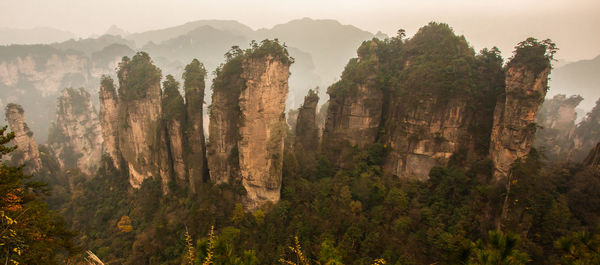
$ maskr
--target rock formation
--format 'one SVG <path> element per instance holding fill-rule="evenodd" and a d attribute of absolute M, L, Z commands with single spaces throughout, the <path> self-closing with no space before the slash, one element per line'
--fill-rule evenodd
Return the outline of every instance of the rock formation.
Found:
<path fill-rule="evenodd" d="M 545 100 L 536 118 L 536 123 L 542 127 L 537 131 L 534 142 L 534 147 L 543 149 L 547 157 L 552 160 L 559 159 L 563 159 L 569 155 L 569 151 L 572 146 L 572 141 L 576 126 L 575 122 L 577 117 L 576 108 L 583 98 L 579 96 L 571 96 L 567 98 L 565 95 L 559 94 L 548 100 Z"/>
<path fill-rule="evenodd" d="M 228 62 L 217 70 L 217 76 L 213 82 L 213 101 L 211 107 L 209 131 L 209 143 L 207 147 L 208 162 L 212 181 L 218 183 L 233 181 L 243 185 L 247 193 L 244 203 L 245 209 L 253 210 L 268 201 L 277 202 L 280 196 L 284 141 L 286 131 L 285 114 L 285 103 L 288 91 L 289 67 L 292 61 L 284 47 L 276 41 L 264 40 L 260 45 L 256 44 L 246 51 L 235 48 L 227 54 Z"/>
<path fill-rule="evenodd" d="M 535 122 L 536 114 L 542 103 L 548 87 L 548 76 L 551 70 L 550 59 L 545 56 L 546 47 L 540 48 L 529 44 L 521 48 L 518 48 L 513 59 L 508 63 L 506 73 L 506 86 L 504 94 L 499 97 L 494 114 L 494 124 L 491 135 L 490 156 L 495 165 L 495 179 L 508 175 L 512 163 L 528 154 L 532 146 L 537 127 Z"/>
<path fill-rule="evenodd" d="M 126 56 L 120 64 L 118 73 L 119 81 L 118 136 L 119 150 L 125 162 L 130 175 L 129 182 L 135 188 L 139 188 L 143 181 L 159 174 L 157 159 L 162 132 L 160 119 L 162 115 L 160 78 L 161 72 L 152 62 L 148 54 L 141 52 L 129 60 Z M 166 175 L 161 175 L 164 183 Z"/>
<path fill-rule="evenodd" d="M 28 174 L 37 172 L 41 168 L 42 164 L 40 158 L 38 147 L 33 137 L 33 133 L 29 128 L 25 121 L 23 108 L 19 105 L 10 103 L 5 108 L 6 117 L 10 130 L 15 134 L 15 138 L 13 140 L 14 144 L 18 147 L 17 151 L 11 154 L 11 160 L 13 164 L 20 165 L 25 164 L 25 170 Z"/>
<path fill-rule="evenodd" d="M 570 151 L 569 158 L 574 161 L 582 161 L 597 142 L 600 142 L 600 98 L 596 103 L 596 105 L 577 126 L 574 132 L 572 142 L 572 148 Z"/>
<path fill-rule="evenodd" d="M 187 120 L 185 129 L 186 143 L 184 147 L 185 158 L 191 191 L 196 191 L 198 187 L 208 175 L 208 168 L 207 164 L 205 140 L 203 127 L 204 121 L 203 112 L 205 81 L 206 71 L 203 65 L 198 60 L 194 59 L 191 63 L 186 66 L 183 76 L 184 80 L 185 102 L 185 108 Z"/>
<path fill-rule="evenodd" d="M 119 127 L 118 118 L 118 98 L 113 79 L 105 75 L 102 79 L 99 92 L 100 106 L 99 117 L 104 141 L 103 148 L 103 152 L 108 154 L 111 158 L 113 165 L 116 169 L 119 169 L 121 160 L 121 156 L 119 151 L 118 132 Z"/>
<path fill-rule="evenodd" d="M 309 90 L 308 94 L 305 98 L 303 104 L 299 110 L 295 130 L 295 145 L 294 147 L 297 152 L 314 152 L 318 150 L 319 144 L 319 131 L 317 117 L 317 106 L 319 99 L 318 94 L 313 90 Z"/>
<path fill-rule="evenodd" d="M 187 172 L 185 163 L 183 150 L 184 146 L 183 131 L 185 124 L 185 107 L 183 98 L 179 92 L 179 83 L 169 74 L 163 84 L 164 89 L 163 102 L 163 125 L 165 131 L 161 135 L 161 146 L 166 149 L 169 155 L 161 155 L 160 162 L 167 165 L 162 167 L 164 172 L 161 172 L 161 176 L 173 175 L 176 182 L 181 188 L 187 186 Z"/>
<path fill-rule="evenodd" d="M 54 152 L 59 164 L 63 169 L 74 168 L 78 168 L 84 173 L 90 175 L 94 174 L 99 164 L 101 158 L 103 139 L 100 125 L 96 111 L 91 102 L 89 93 L 82 88 L 78 89 L 66 88 L 58 99 L 57 106 L 57 118 L 51 127 L 48 143 Z"/>
<path fill-rule="evenodd" d="M 240 127 L 240 139 L 238 143 L 240 172 L 242 177 L 242 183 L 246 190 L 247 194 L 246 208 L 253 209 L 268 201 L 277 202 L 280 197 L 282 175 L 284 139 L 286 133 L 285 112 L 285 106 L 288 90 L 288 83 L 290 63 L 275 57 L 270 54 L 249 57 L 244 59 L 242 77 L 246 82 L 246 87 L 240 94 L 239 106 L 244 119 Z"/>
<path fill-rule="evenodd" d="M 245 83 L 241 76 L 242 70 L 243 50 L 235 50 L 236 54 L 229 57 L 226 63 L 216 70 L 217 75 L 213 81 L 212 90 L 212 103 L 210 107 L 209 140 L 207 146 L 207 152 L 208 166 L 210 170 L 210 180 L 214 183 L 226 183 L 232 180 L 239 181 L 239 158 L 238 154 L 239 128 L 242 116 L 239 106 L 239 99 L 241 91 L 245 88 Z"/>
<path fill-rule="evenodd" d="M 342 75 L 342 79 L 330 87 L 327 92 L 330 97 L 327 113 L 327 118 L 323 134 L 323 152 L 336 164 L 343 166 L 340 160 L 341 146 L 357 146 L 362 147 L 375 142 L 381 121 L 382 113 L 383 91 L 374 84 L 378 66 L 378 58 L 375 52 L 377 48 L 377 41 L 366 42 L 359 48 L 358 57 L 351 60 Z"/>

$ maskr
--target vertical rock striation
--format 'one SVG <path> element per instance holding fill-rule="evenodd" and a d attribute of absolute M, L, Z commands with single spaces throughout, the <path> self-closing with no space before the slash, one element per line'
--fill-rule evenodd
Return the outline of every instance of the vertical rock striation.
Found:
<path fill-rule="evenodd" d="M 207 147 L 208 162 L 211 180 L 216 183 L 232 182 L 242 184 L 247 193 L 244 205 L 246 209 L 253 210 L 268 201 L 277 202 L 280 197 L 284 141 L 286 131 L 285 114 L 285 103 L 288 91 L 289 66 L 294 62 L 289 56 L 285 47 L 276 41 L 264 40 L 260 44 L 253 43 L 251 48 L 244 51 L 236 47 L 226 54 L 227 62 L 216 70 L 217 75 L 213 82 L 213 100 L 210 109 L 209 141 Z"/>
<path fill-rule="evenodd" d="M 99 93 L 100 109 L 99 116 L 103 139 L 104 139 L 103 148 L 103 152 L 109 155 L 115 168 L 120 169 L 121 155 L 119 151 L 118 132 L 119 126 L 118 117 L 119 111 L 118 98 L 113 79 L 108 76 L 103 76 L 101 82 Z"/>
<path fill-rule="evenodd" d="M 210 180 L 214 183 L 226 183 L 231 181 L 239 181 L 239 158 L 238 154 L 239 128 L 241 121 L 241 114 L 239 106 L 239 99 L 241 91 L 245 88 L 245 83 L 241 77 L 242 70 L 243 52 L 241 49 L 235 49 L 230 52 L 226 63 L 216 70 L 217 75 L 213 81 L 212 90 L 212 103 L 210 107 L 209 139 L 207 147 L 207 152 L 208 166 L 210 169 Z"/>
<path fill-rule="evenodd" d="M 295 129 L 295 150 L 298 152 L 314 152 L 318 150 L 319 144 L 319 131 L 317 117 L 317 106 L 319 99 L 317 93 L 313 90 L 309 90 L 308 94 L 305 98 L 303 104 L 299 110 Z"/>
<path fill-rule="evenodd" d="M 204 95 L 206 71 L 203 65 L 198 60 L 194 59 L 191 63 L 186 66 L 183 76 L 184 82 L 186 119 L 185 136 L 185 145 L 184 147 L 187 172 L 189 179 L 190 188 L 193 192 L 197 190 L 200 185 L 208 175 L 208 168 L 207 164 L 205 140 L 203 125 L 204 121 L 203 114 Z"/>
<path fill-rule="evenodd" d="M 103 141 L 100 123 L 96 111 L 91 102 L 89 93 L 82 88 L 78 89 L 66 88 L 58 99 L 57 106 L 57 119 L 51 127 L 48 142 L 55 154 L 61 168 L 78 168 L 85 174 L 90 175 L 94 174 L 99 164 L 101 158 Z"/>
<path fill-rule="evenodd" d="M 161 128 L 160 119 L 162 115 L 161 100 L 161 89 L 160 85 L 161 73 L 160 69 L 153 65 L 148 53 L 140 52 L 130 60 L 125 56 L 120 64 L 118 74 L 120 87 L 119 88 L 118 141 L 119 149 L 128 169 L 130 175 L 129 182 L 135 188 L 139 188 L 144 180 L 159 173 L 157 161 L 160 145 L 160 140 L 164 132 Z"/>
<path fill-rule="evenodd" d="M 11 131 L 15 134 L 14 143 L 19 148 L 15 152 L 11 154 L 11 161 L 17 165 L 25 164 L 25 169 L 28 174 L 37 172 L 41 168 L 42 164 L 40 158 L 38 147 L 33 137 L 33 133 L 29 128 L 25 120 L 23 107 L 14 103 L 10 103 L 6 105 L 5 113 L 7 122 Z"/>
<path fill-rule="evenodd" d="M 171 75 L 167 75 L 166 79 L 163 83 L 164 90 L 163 101 L 163 126 L 165 131 L 161 134 L 167 136 L 164 143 L 160 145 L 165 147 L 169 154 L 161 156 L 161 162 L 169 164 L 165 169 L 168 175 L 173 175 L 176 182 L 180 187 L 185 187 L 188 185 L 187 180 L 187 174 L 183 150 L 184 146 L 183 131 L 185 124 L 185 107 L 183 98 L 179 91 L 179 83 Z M 166 175 L 161 173 L 161 176 Z"/>
<path fill-rule="evenodd" d="M 548 78 L 551 68 L 550 59 L 545 56 L 546 47 L 536 46 L 532 44 L 526 44 L 516 50 L 514 58 L 508 63 L 505 82 L 506 86 L 504 94 L 499 97 L 494 114 L 494 123 L 491 135 L 490 156 L 495 165 L 494 178 L 498 179 L 508 175 L 512 163 L 518 159 L 527 155 L 532 147 L 537 126 L 535 122 L 536 114 L 542 103 L 548 88 Z"/>
<path fill-rule="evenodd" d="M 375 85 L 375 80 L 378 69 L 379 60 L 376 54 L 376 50 L 378 45 L 376 41 L 369 41 L 362 44 L 358 51 L 358 58 L 351 59 L 343 73 L 341 80 L 331 86 L 327 92 L 330 97 L 327 113 L 327 117 L 323 134 L 323 151 L 331 161 L 340 166 L 344 166 L 341 160 L 341 149 L 345 146 L 354 146 L 363 147 L 368 144 L 374 143 L 377 137 L 382 116 L 383 91 Z"/>
<path fill-rule="evenodd" d="M 242 77 L 246 82 L 246 86 L 240 95 L 239 106 L 244 119 L 240 127 L 240 140 L 238 144 L 240 172 L 242 177 L 242 183 L 247 192 L 246 208 L 254 209 L 268 201 L 275 202 L 279 201 L 281 185 L 284 141 L 286 132 L 285 111 L 285 103 L 288 93 L 289 63 L 275 57 L 271 54 L 251 56 L 244 60 Z"/>

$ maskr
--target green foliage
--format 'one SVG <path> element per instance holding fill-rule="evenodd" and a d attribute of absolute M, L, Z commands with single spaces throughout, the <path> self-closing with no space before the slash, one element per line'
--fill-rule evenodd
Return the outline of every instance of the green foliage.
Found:
<path fill-rule="evenodd" d="M 531 37 L 521 42 L 516 46 L 512 57 L 508 64 L 508 67 L 516 66 L 518 65 L 526 67 L 532 71 L 537 75 L 546 69 L 551 69 L 551 62 L 554 58 L 554 55 L 558 49 L 554 43 L 549 39 L 539 41 L 536 39 Z"/>
<path fill-rule="evenodd" d="M 163 106 L 163 117 L 166 121 L 175 120 L 183 121 L 185 114 L 185 107 L 183 98 L 179 91 L 179 82 L 176 81 L 172 75 L 167 75 L 163 84 L 164 91 L 162 104 Z"/>
<path fill-rule="evenodd" d="M 466 264 L 497 265 L 514 265 L 527 264 L 530 260 L 527 254 L 518 250 L 518 246 L 520 240 L 518 236 L 510 233 L 504 234 L 502 232 L 494 231 L 490 231 L 487 244 L 482 243 L 482 241 L 478 241 L 475 245 L 468 263 Z"/>
<path fill-rule="evenodd" d="M 119 64 L 118 71 L 119 85 L 119 95 L 121 99 L 127 100 L 131 100 L 145 97 L 148 89 L 155 85 L 159 84 L 161 77 L 161 70 L 154 65 L 149 55 L 144 52 L 139 52 L 130 59 L 124 56 Z"/>
<path fill-rule="evenodd" d="M 75 255 L 81 251 L 73 240 L 75 233 L 67 229 L 62 218 L 54 212 L 50 211 L 43 198 L 47 195 L 46 184 L 30 180 L 31 176 L 24 175 L 22 166 L 16 167 L 8 166 L 3 162 L 0 167 L 0 260 L 12 264 L 61 264 L 70 260 Z M 6 126 L 0 129 L 0 158 L 13 151 L 15 147 L 6 147 L 7 143 L 14 138 L 14 133 L 5 134 Z"/>
<path fill-rule="evenodd" d="M 278 39 L 268 40 L 270 39 L 266 39 L 258 43 L 253 40 L 250 44 L 250 48 L 245 50 L 244 53 L 246 57 L 251 59 L 258 58 L 264 58 L 268 56 L 273 56 L 277 60 L 283 63 L 283 64 L 290 65 L 294 62 L 294 58 L 290 56 L 287 50 L 287 46 L 285 44 L 281 44 Z"/>

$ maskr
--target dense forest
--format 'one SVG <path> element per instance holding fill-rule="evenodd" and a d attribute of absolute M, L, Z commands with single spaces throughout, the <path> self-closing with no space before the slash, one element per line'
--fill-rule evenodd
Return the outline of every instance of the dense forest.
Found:
<path fill-rule="evenodd" d="M 245 205 L 247 190 L 239 177 L 218 183 L 205 176 L 194 191 L 171 183 L 166 193 L 165 180 L 157 176 L 144 179 L 139 188 L 133 188 L 125 164 L 104 153 L 95 173 L 88 175 L 76 168 L 62 169 L 48 146 L 40 145 L 41 168 L 32 179 L 26 175 L 22 166 L 3 161 L 0 173 L 1 260 L 14 264 L 94 264 L 93 257 L 100 258 L 104 264 L 481 264 L 600 264 L 600 144 L 582 161 L 548 160 L 543 150 L 533 149 L 510 165 L 509 175 L 499 177 L 489 153 L 495 102 L 510 96 L 504 90 L 504 76 L 511 66 L 525 67 L 537 76 L 549 69 L 557 47 L 549 40 L 541 41 L 531 38 L 518 44 L 507 64 L 496 47 L 476 54 L 464 38 L 456 35 L 447 24 L 430 23 L 409 39 L 401 29 L 396 37 L 366 41 L 357 49 L 358 58 L 351 59 L 338 81 L 328 88 L 328 94 L 346 98 L 356 97 L 365 86 L 382 93 L 382 102 L 368 102 L 365 107 L 380 109 L 373 131 L 362 132 L 360 140 L 370 136 L 372 141 L 355 144 L 335 138 L 322 142 L 317 150 L 298 147 L 302 125 L 285 132 L 282 155 L 271 159 L 282 162 L 280 199 L 249 211 Z M 386 170 L 391 153 L 400 157 L 405 155 L 389 144 L 394 133 L 410 125 L 408 120 L 397 121 L 424 103 L 427 98 L 435 98 L 430 113 L 464 100 L 470 115 L 460 142 L 447 159 L 430 168 L 425 178 L 400 176 Z M 288 55 L 285 45 L 269 40 L 253 44 L 249 49 L 234 48 L 225 55 L 226 62 L 216 69 L 213 90 L 228 89 L 237 95 L 247 88 L 241 81 L 247 62 L 257 58 L 268 58 L 289 66 L 294 60 Z M 118 75 L 128 75 L 126 82 L 121 82 L 120 101 L 146 96 L 146 88 L 160 81 L 160 70 L 152 65 L 148 53 L 139 53 L 132 59 L 124 58 Z M 175 120 L 185 121 L 188 96 L 182 97 L 176 80 L 169 74 L 163 84 L 163 124 Z M 185 91 L 204 84 L 205 68 L 196 59 L 186 69 Z M 8 143 L 15 137 L 4 128 L 0 132 L 0 156 L 16 152 Z M 311 135 L 317 133 L 316 93 L 310 90 L 305 102 L 314 101 Z M 410 147 L 427 133 L 404 135 Z M 517 95 L 536 104 L 544 98 L 541 94 Z M 245 118 L 238 106 L 232 106 L 238 115 L 230 119 L 243 125 Z M 438 134 L 431 137 L 440 149 L 448 140 Z M 159 137 L 152 141 L 170 141 Z"/>

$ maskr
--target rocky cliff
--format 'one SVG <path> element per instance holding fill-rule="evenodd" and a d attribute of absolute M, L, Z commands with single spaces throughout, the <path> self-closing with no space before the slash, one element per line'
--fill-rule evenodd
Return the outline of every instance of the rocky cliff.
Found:
<path fill-rule="evenodd" d="M 246 190 L 247 194 L 246 208 L 253 209 L 268 201 L 279 202 L 282 176 L 284 140 L 286 132 L 285 107 L 288 91 L 289 68 L 291 63 L 268 53 L 263 55 L 255 51 L 251 57 L 244 59 L 242 77 L 246 83 L 246 87 L 240 94 L 239 106 L 243 119 L 240 129 L 240 139 L 238 143 L 240 172 L 242 177 L 242 183 Z"/>
<path fill-rule="evenodd" d="M 10 130 L 15 134 L 15 138 L 13 140 L 14 144 L 18 147 L 17 151 L 11 154 L 11 161 L 13 164 L 20 165 L 25 164 L 25 170 L 28 174 L 36 172 L 41 168 L 42 164 L 40 159 L 40 155 L 37 144 L 33 137 L 33 132 L 30 130 L 25 121 L 24 112 L 22 106 L 12 103 L 8 103 L 5 110 L 6 117 Z"/>
<path fill-rule="evenodd" d="M 472 162 L 491 156 L 501 172 L 505 172 L 514 160 L 527 154 L 532 144 L 535 125 L 533 118 L 545 95 L 550 67 L 549 61 L 554 51 L 554 46 L 548 41 L 539 42 L 533 39 L 520 43 L 508 68 L 503 68 L 503 60 L 496 48 L 483 50 L 477 55 L 462 36 L 458 36 L 445 24 L 432 23 L 420 29 L 410 40 L 401 35 L 383 41 L 375 39 L 363 43 L 358 50 L 358 58 L 350 60 L 339 81 L 327 89 L 330 97 L 323 139 L 322 150 L 335 166 L 349 169 L 353 150 L 375 144 L 381 144 L 387 152 L 382 165 L 386 174 L 421 180 L 427 179 L 431 168 L 452 163 L 465 166 Z"/>
<path fill-rule="evenodd" d="M 80 169 L 84 173 L 90 175 L 94 174 L 99 164 L 101 158 L 103 141 L 100 124 L 97 113 L 91 102 L 89 93 L 83 88 L 77 89 L 65 88 L 57 101 L 57 116 L 56 121 L 52 124 L 49 135 L 48 143 L 54 152 L 61 169 L 76 168 Z"/>
<path fill-rule="evenodd" d="M 108 154 L 111 158 L 113 165 L 116 169 L 120 169 L 121 155 L 119 149 L 119 142 L 118 131 L 119 127 L 118 118 L 118 98 L 113 79 L 105 75 L 102 79 L 99 93 L 100 107 L 99 118 L 102 131 L 102 135 L 104 140 L 103 148 L 103 152 Z"/>
<path fill-rule="evenodd" d="M 537 130 L 534 142 L 534 146 L 539 149 L 543 149 L 547 157 L 552 160 L 563 159 L 567 157 L 572 146 L 572 142 L 576 126 L 575 122 L 577 117 L 576 108 L 583 99 L 581 96 L 571 96 L 567 98 L 566 95 L 558 94 L 551 99 L 545 100 L 536 118 L 536 123 L 542 127 Z"/>
<path fill-rule="evenodd" d="M 317 92 L 311 89 L 306 97 L 305 97 L 303 105 L 299 108 L 295 131 L 295 145 L 294 147 L 297 152 L 317 152 L 319 145 L 319 131 L 317 117 L 317 106 L 319 99 Z"/>
<path fill-rule="evenodd" d="M 253 43 L 251 48 L 244 51 L 236 47 L 226 54 L 227 62 L 216 70 L 217 75 L 213 82 L 213 100 L 210 109 L 209 141 L 207 148 L 208 163 L 210 170 L 211 180 L 216 183 L 230 182 L 241 183 L 246 190 L 245 209 L 253 210 L 268 201 L 278 202 L 280 195 L 284 140 L 286 130 L 285 115 L 285 106 L 288 90 L 289 67 L 292 61 L 284 47 L 276 41 L 264 40 L 261 44 Z"/>
<path fill-rule="evenodd" d="M 181 187 L 188 186 L 186 165 L 184 159 L 184 140 L 183 131 L 185 124 L 185 107 L 183 98 L 179 92 L 179 83 L 171 75 L 167 75 L 166 79 L 163 83 L 164 92 L 163 99 L 163 122 L 162 127 L 164 127 L 165 143 L 161 144 L 168 150 L 168 155 L 163 157 L 160 161 L 169 165 L 167 167 L 163 167 L 167 174 L 173 176 L 176 182 Z"/>
<path fill-rule="evenodd" d="M 185 130 L 186 142 L 184 149 L 185 158 L 190 187 L 192 191 L 197 190 L 199 185 L 208 177 L 208 168 L 206 154 L 205 138 L 203 129 L 204 119 L 203 115 L 204 95 L 206 71 L 202 63 L 195 59 L 191 63 L 186 66 L 183 76 L 184 82 L 186 122 Z"/>
<path fill-rule="evenodd" d="M 358 51 L 358 58 L 352 59 L 342 74 L 341 80 L 329 87 L 327 92 L 330 98 L 327 113 L 327 117 L 323 134 L 323 151 L 333 163 L 343 166 L 340 157 L 342 153 L 340 149 L 344 146 L 355 146 L 363 147 L 368 144 L 374 143 L 377 137 L 382 115 L 382 105 L 384 98 L 383 92 L 375 83 L 378 67 L 379 59 L 376 53 L 379 44 L 374 40 L 362 44 Z"/>
<path fill-rule="evenodd" d="M 504 93 L 499 97 L 494 114 L 494 124 L 491 135 L 490 156 L 495 165 L 495 174 L 496 179 L 507 176 L 512 163 L 518 159 L 527 155 L 533 145 L 534 137 L 538 126 L 535 121 L 536 114 L 542 103 L 548 88 L 548 78 L 551 68 L 550 59 L 546 55 L 547 47 L 524 41 L 517 49 L 514 56 L 507 66 L 505 83 L 506 87 Z"/>
<path fill-rule="evenodd" d="M 162 104 L 162 93 L 160 84 L 161 72 L 152 62 L 148 54 L 139 51 L 131 60 L 125 56 L 120 64 L 118 73 L 119 81 L 118 126 L 118 142 L 119 150 L 128 169 L 130 175 L 129 182 L 135 188 L 139 188 L 144 180 L 153 176 L 158 176 L 159 172 L 158 165 L 158 157 L 161 137 L 164 132 L 161 128 Z M 166 175 L 161 175 L 164 183 Z"/>
<path fill-rule="evenodd" d="M 217 75 L 213 81 L 212 90 L 212 103 L 210 107 L 209 138 L 207 145 L 207 152 L 208 166 L 210 170 L 210 180 L 215 183 L 224 183 L 232 181 L 240 181 L 239 172 L 238 142 L 240 138 L 239 128 L 242 116 L 239 105 L 239 99 L 241 91 L 245 88 L 245 81 L 241 78 L 242 70 L 242 64 L 244 57 L 242 49 L 234 49 L 228 55 L 227 62 L 216 70 Z"/>
<path fill-rule="evenodd" d="M 593 167 L 597 169 L 600 169 L 600 143 L 598 143 L 590 152 L 586 158 L 583 162 L 583 165 L 589 167 Z"/>

